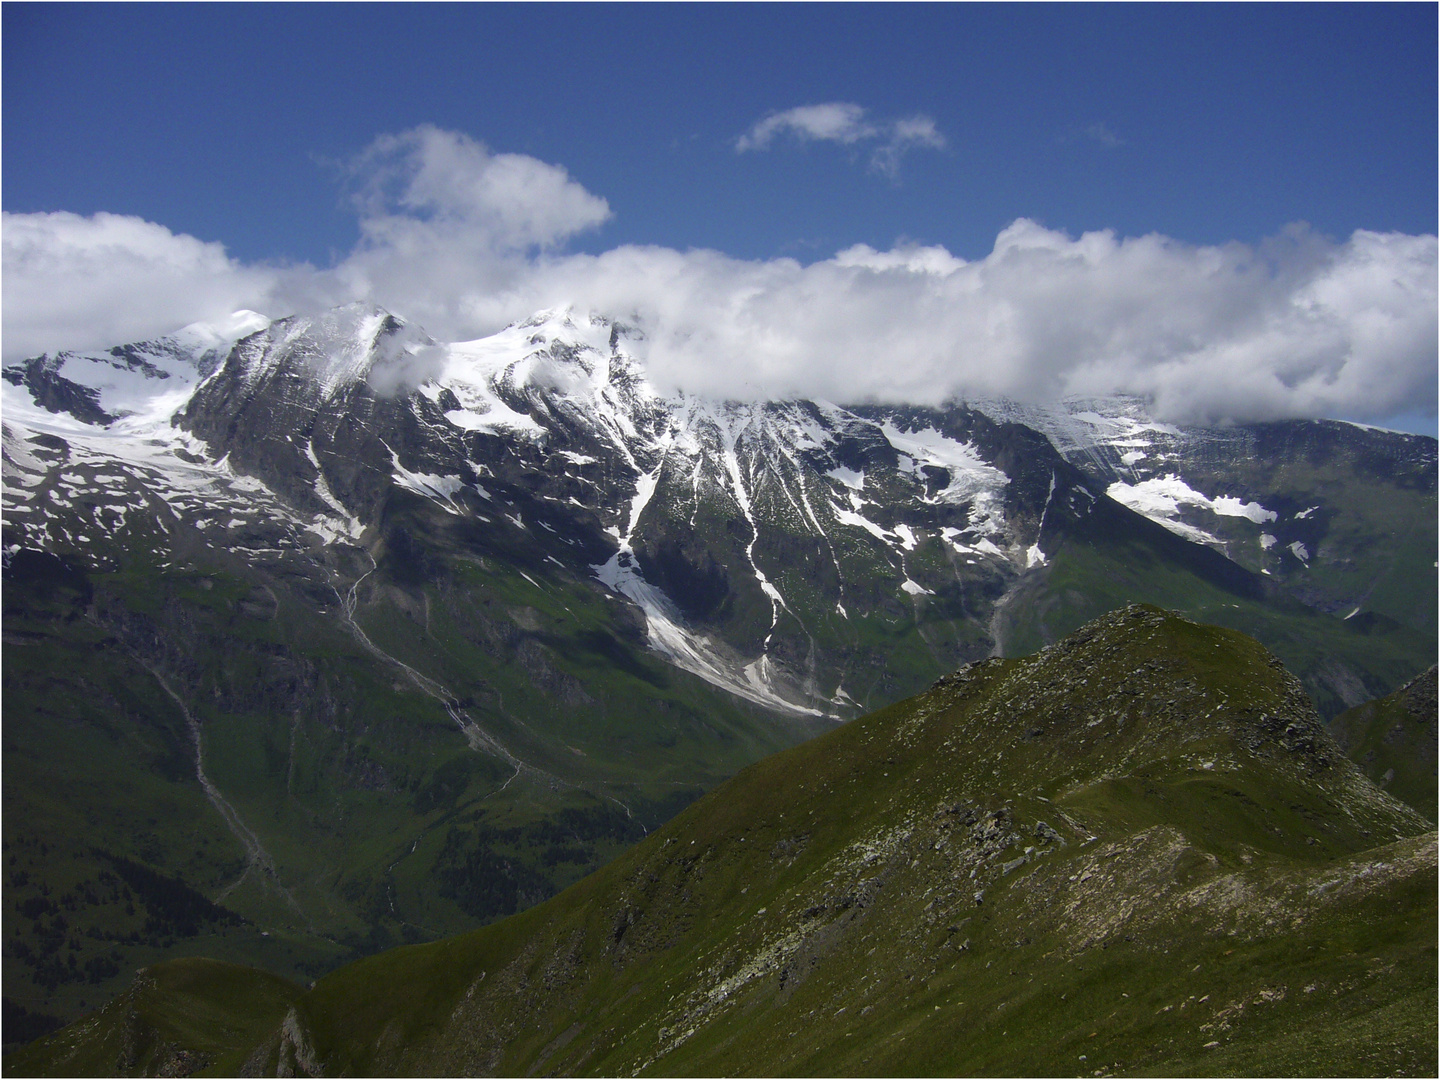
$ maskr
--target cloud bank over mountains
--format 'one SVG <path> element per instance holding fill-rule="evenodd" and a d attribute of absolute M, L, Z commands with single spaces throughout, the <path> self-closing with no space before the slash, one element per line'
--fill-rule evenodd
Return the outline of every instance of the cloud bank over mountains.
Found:
<path fill-rule="evenodd" d="M 967 261 L 940 247 L 899 245 L 882 252 L 860 244 L 808 265 L 788 258 L 744 261 L 716 251 L 621 245 L 597 255 L 568 253 L 565 243 L 610 219 L 610 207 L 557 166 L 520 154 L 497 154 L 465 135 L 426 126 L 378 139 L 350 164 L 350 189 L 361 231 L 355 250 L 334 266 L 243 264 L 212 244 L 134 217 L 48 213 L 3 215 L 4 354 L 7 361 L 56 349 L 97 347 L 163 333 L 195 320 L 221 321 L 238 307 L 278 316 L 360 299 L 380 303 L 446 341 L 480 337 L 539 309 L 573 305 L 637 322 L 645 332 L 646 361 L 656 386 L 742 399 L 795 397 L 939 403 L 945 399 L 997 395 L 1042 401 L 1069 394 L 1135 393 L 1150 398 L 1158 415 L 1180 422 L 1331 416 L 1374 419 L 1435 407 L 1437 372 L 1437 238 L 1360 230 L 1337 242 L 1297 225 L 1259 245 L 1196 246 L 1157 235 L 1124 238 L 1103 230 L 1075 237 L 1022 218 L 1002 231 L 986 257 Z M 863 134 L 865 113 L 824 116 L 793 110 L 763 120 L 748 136 L 759 146 L 787 131 L 840 141 L 894 136 Z"/>
<path fill-rule="evenodd" d="M 274 308 L 277 275 L 271 268 L 249 268 L 228 257 L 221 243 L 207 243 L 135 217 L 99 213 L 89 218 L 66 212 L 0 215 L 0 242 L 3 246 L 3 347 L 6 361 L 64 348 L 89 348 L 126 342 L 171 330 L 200 319 L 219 321 L 249 299 L 256 308 Z"/>

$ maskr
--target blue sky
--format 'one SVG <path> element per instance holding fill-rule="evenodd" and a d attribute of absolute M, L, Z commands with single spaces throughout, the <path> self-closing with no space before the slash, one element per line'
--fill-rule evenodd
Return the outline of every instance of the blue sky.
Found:
<path fill-rule="evenodd" d="M 1437 17 L 1434 5 L 976 6 L 31 5 L 3 5 L 3 206 L 8 215 L 126 215 L 223 248 L 240 271 L 299 265 L 325 272 L 352 259 L 377 193 L 375 139 L 427 126 L 475 142 L 491 155 L 521 155 L 555 167 L 607 209 L 520 239 L 522 261 L 564 253 L 602 258 L 635 244 L 679 252 L 708 248 L 753 268 L 787 257 L 810 267 L 862 243 L 877 252 L 931 245 L 968 262 L 990 257 L 1001 234 L 1020 218 L 1068 239 L 1108 228 L 1121 240 L 1157 234 L 1193 252 L 1243 244 L 1254 258 L 1268 258 L 1288 225 L 1308 222 L 1307 239 L 1278 244 L 1344 252 L 1356 229 L 1419 238 L 1436 233 Z M 500 316 L 471 299 L 428 314 L 443 329 L 474 332 Z M 822 105 L 853 107 L 848 127 L 827 129 L 783 122 L 787 110 Z M 551 293 L 517 286 L 490 257 L 474 274 L 527 297 Z M 387 212 L 421 219 L 447 213 L 447 205 L 391 201 Z M 6 329 L 23 337 L 16 291 L 7 288 Z M 1413 386 L 1355 412 L 1381 419 Z M 290 281 L 286 298 L 340 294 Z M 1329 406 L 1276 404 L 1279 414 Z M 1088 386 L 1069 371 L 1063 390 Z M 1298 376 L 1279 372 L 1276 394 Z M 777 114 L 766 140 L 756 127 Z"/>

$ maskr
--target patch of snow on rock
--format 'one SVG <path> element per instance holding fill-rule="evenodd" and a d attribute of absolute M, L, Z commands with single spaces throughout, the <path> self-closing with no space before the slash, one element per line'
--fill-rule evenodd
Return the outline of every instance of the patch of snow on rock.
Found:
<path fill-rule="evenodd" d="M 1210 497 L 1192 488 L 1174 473 L 1133 484 L 1117 481 L 1107 487 L 1107 494 L 1118 502 L 1192 541 L 1215 544 L 1219 542 L 1213 535 L 1180 519 L 1181 510 L 1188 508 L 1202 509 L 1222 517 L 1242 517 L 1260 525 L 1276 520 L 1279 515 L 1257 503 L 1229 496 Z"/>
<path fill-rule="evenodd" d="M 838 466 L 828 471 L 825 475 L 840 482 L 850 489 L 857 491 L 864 490 L 865 474 L 863 470 L 857 471 Z"/>
<path fill-rule="evenodd" d="M 929 501 L 954 504 L 969 501 L 981 493 L 992 493 L 1002 489 L 1010 482 L 1005 473 L 984 461 L 972 444 L 958 442 L 930 428 L 912 432 L 904 431 L 887 422 L 881 425 L 882 432 L 892 447 L 917 463 L 947 470 L 949 477 L 948 486 Z"/>

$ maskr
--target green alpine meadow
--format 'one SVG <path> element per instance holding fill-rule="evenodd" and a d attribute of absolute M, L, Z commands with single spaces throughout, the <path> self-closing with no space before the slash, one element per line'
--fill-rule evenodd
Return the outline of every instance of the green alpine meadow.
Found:
<path fill-rule="evenodd" d="M 913 696 L 746 767 L 598 870 L 540 905 L 445 941 L 397 947 L 337 969 L 307 986 L 222 960 L 167 960 L 145 968 L 105 1007 L 4 1059 L 10 1075 L 1433 1075 L 1436 1069 L 1436 836 L 1433 816 L 1379 788 L 1329 734 L 1298 681 L 1253 638 L 1148 606 L 1131 605 L 1101 617 L 1030 657 L 972 662 Z"/>

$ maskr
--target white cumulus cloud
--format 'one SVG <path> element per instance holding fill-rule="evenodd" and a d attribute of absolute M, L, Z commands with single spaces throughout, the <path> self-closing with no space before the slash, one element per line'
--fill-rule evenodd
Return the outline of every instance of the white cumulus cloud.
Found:
<path fill-rule="evenodd" d="M 879 135 L 879 130 L 864 120 L 865 111 L 861 106 L 850 103 L 824 103 L 797 107 L 771 114 L 756 124 L 737 140 L 736 147 L 739 152 L 763 149 L 769 146 L 777 136 L 787 131 L 804 140 L 832 141 L 847 145 Z"/>
<path fill-rule="evenodd" d="M 528 271 L 533 262 L 577 234 L 601 225 L 612 216 L 607 201 L 590 193 L 561 167 L 521 154 L 495 154 L 470 137 L 426 125 L 398 135 L 380 136 L 351 165 L 361 236 L 357 249 L 322 283 L 336 302 L 357 297 L 383 299 L 418 322 L 435 327 L 483 324 L 490 299 Z"/>
<path fill-rule="evenodd" d="M 626 248 L 534 267 L 532 296 L 547 306 L 568 300 L 614 312 L 636 312 L 646 324 L 651 375 L 666 386 L 734 397 L 818 396 L 847 402 L 867 399 L 935 403 L 954 397 L 1009 396 L 1036 401 L 1072 394 L 1135 393 L 1147 397 L 1165 418 L 1194 421 L 1344 414 L 1380 418 L 1436 396 L 1436 239 L 1359 231 L 1342 245 L 1299 231 L 1267 248 L 1190 246 L 1157 235 L 1130 239 L 1099 231 L 1075 238 L 1022 219 L 1002 232 L 986 258 L 968 262 L 939 247 L 902 247 L 884 253 L 860 246 L 807 266 L 791 260 L 742 261 L 716 253 Z"/>
<path fill-rule="evenodd" d="M 373 250 L 432 242 L 435 233 L 461 231 L 470 246 L 500 252 L 551 247 L 610 218 L 609 204 L 570 178 L 565 169 L 521 154 L 493 154 L 481 143 L 465 135 L 424 125 L 401 134 L 380 136 L 351 163 L 350 171 L 356 182 L 356 203 L 361 209 L 362 245 Z"/>
<path fill-rule="evenodd" d="M 22 214 L 0 213 L 0 246 L 3 250 L 3 341 L 6 360 L 64 349 L 97 348 L 153 336 L 199 320 L 221 321 L 238 308 L 268 308 L 279 276 L 273 269 L 243 266 L 226 255 L 223 245 L 180 234 L 137 217 L 100 213 L 88 218 L 66 212 Z"/>
<path fill-rule="evenodd" d="M 6 359 L 62 347 L 100 346 L 149 335 L 245 306 L 276 316 L 356 299 L 379 303 L 447 341 L 479 337 L 543 308 L 571 306 L 642 322 L 647 365 L 657 386 L 741 399 L 797 397 L 930 403 L 992 395 L 1040 401 L 1070 394 L 1134 393 L 1148 398 L 1161 418 L 1193 422 L 1335 415 L 1373 421 L 1435 405 L 1437 361 L 1437 238 L 1362 231 L 1336 242 L 1297 226 L 1262 244 L 1192 245 L 1159 235 L 1121 237 L 1107 230 L 1073 236 L 1021 218 L 1002 231 L 986 256 L 968 261 L 939 246 L 897 245 L 885 251 L 858 244 L 817 262 L 737 259 L 716 251 L 625 245 L 592 256 L 566 253 L 565 240 L 608 219 L 609 207 L 554 164 L 492 152 L 462 135 L 423 128 L 375 141 L 353 171 L 362 239 L 335 268 L 246 266 L 220 248 L 134 218 L 41 214 L 4 217 L 4 342 Z"/>

